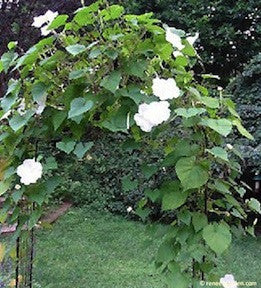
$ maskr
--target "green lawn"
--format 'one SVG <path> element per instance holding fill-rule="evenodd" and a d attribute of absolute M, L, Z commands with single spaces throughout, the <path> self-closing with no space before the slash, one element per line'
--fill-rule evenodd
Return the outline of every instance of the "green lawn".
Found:
<path fill-rule="evenodd" d="M 156 249 L 156 243 L 148 248 L 146 248 L 146 235 L 144 226 L 140 223 L 128 221 L 121 217 L 113 216 L 109 214 L 103 214 L 91 213 L 86 210 L 73 208 L 68 214 L 64 216 L 56 223 L 51 231 L 42 231 L 38 232 L 38 238 L 35 276 L 39 287 L 50 288 L 156 288 L 166 287 L 162 284 L 159 274 L 157 276 L 150 261 Z M 238 281 L 256 281 L 259 283 L 257 287 L 261 287 L 261 238 L 257 239 L 248 238 L 236 242 L 234 245 L 223 258 L 219 260 L 220 264 L 217 270 L 221 277 L 227 273 L 233 273 Z"/>

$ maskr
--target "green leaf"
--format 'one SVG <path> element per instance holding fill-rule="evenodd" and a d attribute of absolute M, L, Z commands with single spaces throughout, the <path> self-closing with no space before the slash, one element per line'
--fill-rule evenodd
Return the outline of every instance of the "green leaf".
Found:
<path fill-rule="evenodd" d="M 42 82 L 37 82 L 33 84 L 32 89 L 32 93 L 34 101 L 38 102 L 42 100 L 47 94 L 47 92 L 48 86 L 47 86 Z"/>
<path fill-rule="evenodd" d="M 179 116 L 181 116 L 187 118 L 193 117 L 197 115 L 199 115 L 205 112 L 207 110 L 203 108 L 189 108 L 187 109 L 183 108 L 179 108 L 175 110 L 175 113 Z"/>
<path fill-rule="evenodd" d="M 202 213 L 198 212 L 194 212 L 192 216 L 192 223 L 196 232 L 198 232 L 206 226 L 208 225 L 208 220 L 206 215 Z"/>
<path fill-rule="evenodd" d="M 51 156 L 47 158 L 44 166 L 45 171 L 52 170 L 54 170 L 58 168 L 58 165 L 54 157 L 52 156 Z"/>
<path fill-rule="evenodd" d="M 95 59 L 102 54 L 102 51 L 98 48 L 96 48 L 92 50 L 88 55 L 89 58 L 91 59 Z"/>
<path fill-rule="evenodd" d="M 137 59 L 136 61 L 132 61 L 127 65 L 126 66 L 126 72 L 130 75 L 136 76 L 140 78 L 142 78 L 144 77 L 144 73 L 147 68 L 147 61 L 143 60 L 138 61 Z"/>
<path fill-rule="evenodd" d="M 2 61 L 0 59 L 0 74 L 4 69 L 4 67 Z"/>
<path fill-rule="evenodd" d="M 0 196 L 1 196 L 9 189 L 10 185 L 10 181 L 0 181 Z"/>
<path fill-rule="evenodd" d="M 68 154 L 72 152 L 73 151 L 76 144 L 76 142 L 71 140 L 66 140 L 56 143 L 56 147 L 60 150 Z"/>
<path fill-rule="evenodd" d="M 159 248 L 157 254 L 156 260 L 159 262 L 169 262 L 174 259 L 176 255 L 175 256 L 175 251 L 171 242 L 163 242 Z"/>
<path fill-rule="evenodd" d="M 125 176 L 122 180 L 122 188 L 124 192 L 126 192 L 134 190 L 138 187 L 138 181 L 136 180 L 131 180 L 130 176 Z"/>
<path fill-rule="evenodd" d="M 208 126 L 209 127 L 220 134 L 226 137 L 227 136 L 228 136 L 232 129 L 232 125 L 231 121 L 230 121 L 226 119 L 203 119 L 200 124 L 204 126 Z"/>
<path fill-rule="evenodd" d="M 2 66 L 3 67 L 5 72 L 7 72 L 10 67 L 14 62 L 17 59 L 18 55 L 19 54 L 12 52 L 14 51 L 10 51 L 6 53 L 5 53 L 1 56 L 1 60 Z"/>
<path fill-rule="evenodd" d="M 151 211 L 149 208 L 143 208 L 145 209 L 138 207 L 135 212 L 137 216 L 138 216 L 143 220 L 141 221 L 145 221 L 147 217 L 148 217 Z"/>
<path fill-rule="evenodd" d="M 124 11 L 124 7 L 123 7 L 119 5 L 112 5 L 107 8 L 101 11 L 100 15 L 104 17 L 102 18 L 106 21 L 110 20 L 114 20 L 118 18 L 122 15 Z"/>
<path fill-rule="evenodd" d="M 88 151 L 92 148 L 94 144 L 95 143 L 91 142 L 84 143 L 81 142 L 77 144 L 73 153 L 80 159 L 82 159 L 86 153 Z"/>
<path fill-rule="evenodd" d="M 68 119 L 70 119 L 78 116 L 88 111 L 92 108 L 94 104 L 93 101 L 85 99 L 81 97 L 73 99 L 70 106 L 70 110 L 68 114 Z"/>
<path fill-rule="evenodd" d="M 157 201 L 156 200 L 160 197 L 160 190 L 158 189 L 153 190 L 149 189 L 146 189 L 144 192 L 144 193 L 153 203 Z"/>
<path fill-rule="evenodd" d="M 188 194 L 180 189 L 180 186 L 178 181 L 174 181 L 172 182 L 167 183 L 162 187 L 160 189 L 161 194 L 162 192 L 162 210 L 165 211 L 169 210 L 173 210 L 183 205 L 185 202 L 187 198 Z"/>
<path fill-rule="evenodd" d="M 119 89 L 120 82 L 122 77 L 120 71 L 113 71 L 110 75 L 106 76 L 101 82 L 100 85 L 106 89 L 112 92 L 113 93 L 115 93 L 117 89 Z"/>
<path fill-rule="evenodd" d="M 96 12 L 99 8 L 99 6 L 97 2 L 87 7 L 85 7 L 81 9 L 77 10 L 77 13 L 73 19 L 77 24 L 81 26 L 93 24 L 94 22 L 94 16 L 90 13 L 92 12 Z M 91 8 L 92 5 L 95 5 L 95 7 Z"/>
<path fill-rule="evenodd" d="M 179 221 L 180 221 L 186 224 L 186 225 L 190 225 L 191 221 L 191 212 L 187 210 L 185 210 L 181 211 L 179 214 L 178 212 L 178 217 Z"/>
<path fill-rule="evenodd" d="M 184 157 L 179 160 L 176 165 L 176 171 L 177 175 L 181 182 L 184 189 L 189 189 L 198 188 L 202 186 L 207 183 L 209 176 L 208 171 L 201 165 L 196 163 L 196 157 L 192 156 L 193 157 Z"/>
<path fill-rule="evenodd" d="M 244 128 L 239 119 L 233 120 L 233 125 L 235 125 L 240 133 L 242 135 L 251 140 L 254 140 L 254 137 Z"/>
<path fill-rule="evenodd" d="M 202 78 L 205 79 L 213 79 L 220 80 L 220 76 L 211 74 L 201 74 Z"/>
<path fill-rule="evenodd" d="M 56 111 L 53 116 L 52 121 L 54 128 L 55 131 L 59 128 L 64 120 L 65 120 L 67 116 L 67 112 L 63 111 Z"/>
<path fill-rule="evenodd" d="M 84 76 L 84 74 L 85 76 L 87 71 L 86 69 L 83 69 L 79 70 L 71 71 L 69 75 L 69 80 L 78 79 Z"/>
<path fill-rule="evenodd" d="M 48 27 L 48 30 L 56 29 L 66 24 L 66 22 L 69 16 L 67 15 L 60 15 L 56 17 L 51 23 Z"/>
<path fill-rule="evenodd" d="M 87 48 L 83 45 L 79 44 L 74 44 L 76 45 L 71 45 L 66 47 L 66 50 L 71 54 L 74 56 L 75 56 L 85 51 L 86 49 Z"/>
<path fill-rule="evenodd" d="M 30 119 L 34 114 L 34 111 L 30 110 L 29 110 L 23 115 L 18 115 L 20 114 L 15 115 L 9 120 L 9 124 L 12 129 L 16 132 L 17 131 L 27 124 Z"/>
<path fill-rule="evenodd" d="M 223 193 L 224 194 L 231 194 L 230 189 L 229 191 L 230 187 L 229 183 L 226 182 L 220 179 L 215 179 L 214 186 L 216 190 Z"/>
<path fill-rule="evenodd" d="M 214 98 L 210 97 L 200 97 L 200 101 L 208 107 L 214 109 L 219 108 L 219 99 Z"/>
<path fill-rule="evenodd" d="M 156 173 L 158 169 L 156 165 L 149 165 L 143 164 L 145 165 L 142 165 L 141 169 L 143 174 L 146 179 L 150 179 L 152 175 L 153 176 Z"/>
<path fill-rule="evenodd" d="M 187 66 L 189 62 L 188 63 L 188 59 L 184 56 L 178 56 L 175 61 L 175 65 L 179 66 L 183 66 L 183 67 Z"/>
<path fill-rule="evenodd" d="M 219 158 L 227 162 L 229 161 L 228 158 L 228 154 L 226 150 L 220 147 L 216 147 L 218 146 L 214 147 L 211 149 L 206 149 L 206 151 L 218 158 Z"/>
<path fill-rule="evenodd" d="M 231 242 L 232 238 L 230 230 L 227 224 L 220 222 L 222 223 L 216 223 L 210 224 L 203 229 L 203 237 L 207 244 L 215 253 L 219 255 L 223 253 L 229 246 Z"/>
<path fill-rule="evenodd" d="M 5 113 L 10 110 L 15 103 L 19 93 L 21 86 L 20 82 L 17 80 L 11 79 L 8 84 L 8 89 L 5 95 L 2 99 L 1 102 L 1 106 L 3 110 Z"/>
<path fill-rule="evenodd" d="M 126 105 L 118 108 L 118 110 L 113 111 L 108 115 L 107 116 L 106 120 L 101 123 L 101 127 L 108 129 L 113 132 L 119 132 L 117 131 L 127 132 L 128 126 L 128 117 L 130 120 L 129 123 L 130 127 L 133 123 L 133 119 L 130 119 L 129 115 L 130 112 L 129 111 L 130 107 Z"/>
<path fill-rule="evenodd" d="M 28 223 L 28 229 L 30 230 L 36 225 L 42 214 L 43 210 L 39 208 L 35 210 L 31 213 Z"/>
<path fill-rule="evenodd" d="M 15 103 L 17 98 L 17 95 L 16 94 L 12 94 L 12 95 L 5 96 L 1 101 L 1 106 L 3 110 L 5 113 L 9 111 Z"/>
<path fill-rule="evenodd" d="M 180 272 L 177 272 L 173 273 L 169 273 L 166 278 L 168 286 L 168 288 L 188 288 L 190 283 L 188 279 L 185 275 Z"/>
<path fill-rule="evenodd" d="M 247 202 L 249 207 L 254 211 L 260 214 L 261 214 L 261 207 L 260 203 L 257 199 L 253 198 L 251 198 L 250 201 Z"/>
<path fill-rule="evenodd" d="M 140 92 L 140 87 L 132 85 L 131 85 L 125 89 L 120 89 L 119 92 L 120 92 L 122 96 L 127 97 L 131 99 L 138 105 L 142 102 L 147 102 L 148 98 L 147 100 L 148 97 Z M 153 98 L 155 97 L 150 97 Z"/>

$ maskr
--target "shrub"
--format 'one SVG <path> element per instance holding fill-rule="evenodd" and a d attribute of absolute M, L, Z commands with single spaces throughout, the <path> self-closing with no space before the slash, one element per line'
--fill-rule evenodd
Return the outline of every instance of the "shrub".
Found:
<path fill-rule="evenodd" d="M 246 1 L 242 0 L 238 1 L 208 1 L 204 0 L 192 1 L 155 0 L 151 1 L 143 0 L 136 0 L 132 1 L 126 0 L 121 1 L 130 12 L 135 13 L 154 12 L 156 16 L 164 22 L 177 28 L 184 29 L 192 33 L 196 32 L 200 32 L 200 42 L 198 42 L 198 47 L 207 71 L 221 76 L 223 84 L 228 82 L 230 75 L 235 75 L 236 71 L 242 71 L 244 62 L 246 63 L 261 50 L 261 43 L 259 40 L 261 35 L 260 10 L 261 0 L 251 1 Z"/>
<path fill-rule="evenodd" d="M 55 199 L 67 199 L 80 206 L 89 205 L 97 209 L 105 209 L 118 214 L 127 215 L 127 208 L 131 206 L 134 211 L 141 198 L 145 196 L 144 192 L 146 188 L 155 187 L 159 184 L 163 171 L 156 176 L 152 175 L 156 170 L 160 160 L 163 156 L 159 149 L 145 149 L 138 145 L 126 136 L 122 134 L 110 135 L 101 131 L 96 129 L 96 133 L 90 138 L 95 144 L 80 163 L 76 158 L 67 155 L 67 157 L 56 155 L 59 160 L 59 174 L 63 180 L 60 187 L 54 195 Z M 160 210 L 158 205 L 155 204 L 153 217 L 159 217 L 155 214 Z M 146 163 L 154 163 L 154 165 L 147 167 Z"/>
<path fill-rule="evenodd" d="M 60 152 L 56 157 L 61 159 L 64 155 L 74 154 L 83 162 L 93 144 L 88 132 L 95 127 L 132 138 L 123 146 L 129 149 L 140 144 L 142 156 L 146 157 L 146 164 L 151 164 L 145 152 L 159 148 L 164 156 L 159 166 L 157 159 L 153 159 L 154 167 L 150 165 L 141 168 L 147 183 L 151 176 L 162 170 L 165 174 L 159 186 L 145 191 L 146 197 L 142 198 L 135 212 L 144 220 L 149 216 L 151 203 L 159 203 L 162 211 L 177 213 L 177 219 L 162 231 L 162 242 L 156 257 L 156 264 L 165 275 L 166 283 L 171 288 L 178 278 L 180 287 L 197 284 L 202 273 L 209 273 L 215 264 L 215 256 L 223 253 L 230 246 L 233 231 L 254 233 L 253 226 L 242 229 L 242 222 L 246 222 L 249 210 L 261 213 L 259 202 L 253 198 L 244 201 L 245 189 L 234 182 L 241 171 L 236 154 L 227 147 L 226 138 L 236 128 L 243 136 L 253 138 L 242 125 L 240 118 L 234 109 L 233 101 L 225 97 L 211 97 L 207 88 L 197 82 L 192 69 L 198 57 L 193 45 L 184 31 L 169 27 L 161 27 L 152 14 L 136 15 L 125 15 L 123 6 L 109 5 L 106 1 L 100 0 L 90 6 L 77 11 L 71 21 L 68 15 L 57 15 L 53 13 L 37 18 L 42 26 L 41 32 L 49 35 L 19 57 L 13 42 L 9 46 L 9 51 L 3 55 L 11 61 L 0 61 L 0 70 L 16 70 L 19 75 L 18 80 L 10 79 L 7 93 L 1 102 L 0 123 L 1 134 L 0 149 L 4 167 L 0 167 L 2 175 L 1 192 L 4 197 L 4 206 L 1 217 L 11 223 L 18 222 L 18 235 L 26 223 L 28 230 L 34 227 L 42 213 L 43 206 L 59 183 L 59 177 L 52 175 L 56 165 L 55 158 L 39 154 L 39 144 L 52 141 Z M 127 192 L 139 188 L 139 178 L 135 175 L 121 175 L 117 163 L 110 164 L 121 179 L 122 189 Z M 110 151 L 105 151 L 98 159 L 93 173 L 104 173 L 104 158 L 110 157 Z M 10 217 L 8 211 L 12 209 L 15 213 Z M 139 163 L 144 159 L 140 157 L 134 163 Z M 75 174 L 76 181 L 79 176 Z"/>
<path fill-rule="evenodd" d="M 229 85 L 227 89 L 234 101 L 237 103 L 238 111 L 244 123 L 248 130 L 252 133 L 254 137 L 254 141 L 250 141 L 243 138 L 238 134 L 236 138 L 236 143 L 238 143 L 248 166 L 255 167 L 259 169 L 261 166 L 261 129 L 260 131 L 261 123 L 261 53 L 253 58 L 249 64 L 245 66 L 244 71 L 233 80 Z"/>

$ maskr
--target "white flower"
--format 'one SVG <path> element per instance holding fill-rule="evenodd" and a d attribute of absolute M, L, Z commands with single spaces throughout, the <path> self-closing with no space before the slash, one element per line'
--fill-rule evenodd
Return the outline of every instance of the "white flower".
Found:
<path fill-rule="evenodd" d="M 238 287 L 237 283 L 234 278 L 234 276 L 230 274 L 226 274 L 223 278 L 220 279 L 220 282 L 224 288 L 236 288 Z"/>
<path fill-rule="evenodd" d="M 181 50 L 185 47 L 182 43 L 181 38 L 180 36 L 176 34 L 171 31 L 171 28 L 167 27 L 169 28 L 166 28 L 166 40 L 174 46 L 172 47 L 178 48 L 176 49 Z"/>
<path fill-rule="evenodd" d="M 130 205 L 127 209 L 127 212 L 130 213 L 133 209 Z"/>
<path fill-rule="evenodd" d="M 53 12 L 50 10 L 48 10 L 44 15 L 46 19 L 46 23 L 47 22 L 51 23 L 58 15 L 58 12 Z"/>
<path fill-rule="evenodd" d="M 230 144 L 226 144 L 227 148 L 230 150 L 234 149 L 232 148 L 234 147 Z"/>
<path fill-rule="evenodd" d="M 224 90 L 223 89 L 223 87 L 219 86 L 218 86 L 217 90 L 220 91 Z"/>
<path fill-rule="evenodd" d="M 42 25 L 46 23 L 46 19 L 44 15 L 40 15 L 42 16 L 34 17 L 34 23 L 33 21 L 32 26 L 37 27 L 35 28 L 40 28 Z"/>
<path fill-rule="evenodd" d="M 41 15 L 37 17 L 34 17 L 34 21 L 31 25 L 37 28 L 41 28 L 41 33 L 43 36 L 47 36 L 50 32 L 51 34 L 51 30 L 48 30 L 48 27 L 51 22 L 58 16 L 58 12 L 53 12 L 50 10 L 49 10 L 43 15 Z M 42 25 L 47 24 L 44 26 Z"/>
<path fill-rule="evenodd" d="M 183 54 L 179 51 L 174 51 L 173 54 L 173 55 L 176 59 L 178 56 L 183 56 Z"/>
<path fill-rule="evenodd" d="M 136 123 L 141 129 L 142 130 L 146 132 L 150 132 L 154 126 L 156 126 L 167 120 L 170 116 L 169 102 L 165 101 L 161 101 L 159 102 L 153 102 L 149 104 L 143 104 L 139 105 L 139 110 L 137 111 L 139 112 L 134 115 L 134 119 Z"/>
<path fill-rule="evenodd" d="M 168 80 L 158 78 L 153 79 L 153 83 L 152 87 L 154 95 L 160 98 L 160 100 L 165 100 L 169 99 L 178 98 L 180 95 L 180 90 L 177 86 L 176 81 L 172 78 L 166 79 Z"/>
<path fill-rule="evenodd" d="M 49 25 L 46 25 L 42 27 L 41 30 L 41 34 L 42 36 L 46 36 L 51 33 L 51 32 L 52 31 L 47 29 Z"/>
<path fill-rule="evenodd" d="M 17 184 L 16 183 L 15 188 L 16 190 L 20 190 L 21 189 L 21 185 Z"/>
<path fill-rule="evenodd" d="M 191 36 L 187 37 L 187 42 L 188 40 L 189 44 L 193 46 L 195 42 L 198 38 L 199 37 L 199 33 L 198 32 L 193 36 Z"/>
<path fill-rule="evenodd" d="M 37 27 L 35 28 L 39 28 L 43 26 L 43 24 L 49 23 L 47 24 L 49 24 L 58 16 L 58 12 L 53 12 L 50 10 L 49 10 L 43 15 L 41 15 L 37 17 L 34 17 L 34 23 L 33 21 L 32 26 Z"/>
<path fill-rule="evenodd" d="M 35 159 L 27 159 L 22 162 L 24 163 L 17 167 L 17 175 L 21 177 L 20 182 L 26 185 L 28 185 L 32 183 L 36 183 L 38 179 L 39 179 L 42 177 L 42 173 L 43 169 L 42 164 L 39 162 L 35 161 Z"/>

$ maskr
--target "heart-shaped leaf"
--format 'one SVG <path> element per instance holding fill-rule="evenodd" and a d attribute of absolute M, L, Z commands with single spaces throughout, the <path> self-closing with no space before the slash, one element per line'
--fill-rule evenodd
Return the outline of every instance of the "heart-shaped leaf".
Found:
<path fill-rule="evenodd" d="M 232 238 L 230 230 L 227 224 L 223 223 L 212 223 L 214 224 L 210 224 L 203 229 L 203 237 L 207 244 L 215 253 L 220 255 L 221 254 L 228 248 L 231 242 Z"/>
<path fill-rule="evenodd" d="M 76 142 L 71 140 L 68 141 L 58 142 L 56 145 L 57 148 L 62 151 L 68 154 L 72 152 L 74 149 Z"/>
<path fill-rule="evenodd" d="M 68 119 L 70 119 L 79 116 L 84 113 L 88 111 L 92 108 L 94 103 L 90 100 L 84 99 L 86 98 L 78 97 L 80 98 L 75 98 L 71 103 L 70 110 L 68 115 Z"/>
<path fill-rule="evenodd" d="M 91 142 L 84 143 L 81 142 L 77 144 L 73 153 L 80 159 L 82 159 L 88 150 L 92 149 L 91 148 L 94 144 L 95 143 Z"/>
<path fill-rule="evenodd" d="M 230 133 L 232 129 L 232 125 L 231 121 L 230 121 L 226 119 L 204 119 L 201 121 L 201 125 L 210 127 L 210 128 L 214 130 L 220 134 L 226 137 Z"/>
<path fill-rule="evenodd" d="M 193 157 L 184 157 L 179 160 L 176 165 L 176 172 L 185 190 L 194 188 L 198 188 L 202 186 L 207 182 L 209 177 L 208 172 L 205 167 L 201 165 L 196 163 L 196 157 L 192 156 Z"/>

